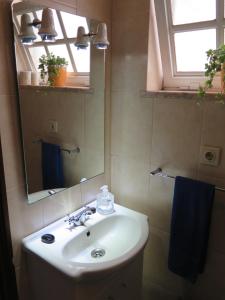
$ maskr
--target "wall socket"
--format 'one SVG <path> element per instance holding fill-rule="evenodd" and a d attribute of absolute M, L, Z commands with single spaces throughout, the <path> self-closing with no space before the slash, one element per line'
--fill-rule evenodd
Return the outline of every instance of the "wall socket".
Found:
<path fill-rule="evenodd" d="M 220 158 L 221 148 L 212 146 L 202 146 L 201 149 L 200 159 L 200 163 L 203 164 L 213 166 L 218 166 L 219 164 Z"/>
<path fill-rule="evenodd" d="M 54 120 L 49 120 L 48 123 L 48 128 L 49 132 L 53 133 L 57 133 L 58 131 L 58 122 Z"/>

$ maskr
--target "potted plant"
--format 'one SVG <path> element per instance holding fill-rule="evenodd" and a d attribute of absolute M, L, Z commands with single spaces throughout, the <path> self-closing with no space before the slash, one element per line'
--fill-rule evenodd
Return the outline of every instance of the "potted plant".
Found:
<path fill-rule="evenodd" d="M 218 99 L 222 99 L 225 93 L 225 45 L 221 45 L 220 47 L 214 50 L 210 49 L 206 52 L 207 56 L 207 61 L 208 61 L 205 65 L 205 75 L 207 79 L 206 80 L 203 86 L 200 86 L 198 90 L 198 96 L 202 97 L 205 96 L 207 90 L 213 87 L 213 80 L 215 76 L 218 72 L 220 72 L 221 80 L 221 92 L 217 94 Z"/>
<path fill-rule="evenodd" d="M 40 71 L 40 75 L 42 80 L 45 80 L 46 76 L 47 74 L 48 76 L 48 82 L 50 86 L 65 86 L 65 83 L 67 75 L 66 66 L 67 68 L 68 63 L 65 58 L 60 57 L 56 56 L 52 53 L 51 53 L 47 55 L 42 55 L 39 59 L 40 64 L 39 64 L 38 68 Z"/>

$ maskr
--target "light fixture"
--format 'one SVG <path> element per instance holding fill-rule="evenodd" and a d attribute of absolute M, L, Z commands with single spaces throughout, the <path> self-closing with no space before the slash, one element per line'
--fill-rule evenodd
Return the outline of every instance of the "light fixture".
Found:
<path fill-rule="evenodd" d="M 21 17 L 21 27 L 19 35 L 19 37 L 21 40 L 22 44 L 27 45 L 32 45 L 34 40 L 37 38 L 33 30 L 33 28 L 34 27 L 30 26 L 31 22 L 30 16 L 27 14 L 23 14 Z"/>
<path fill-rule="evenodd" d="M 23 14 L 21 18 L 21 28 L 19 36 L 21 40 L 21 42 L 25 45 L 32 45 L 34 40 L 37 38 L 33 30 L 33 27 L 39 28 L 38 34 L 41 36 L 42 41 L 47 42 L 55 42 L 55 38 L 57 35 L 57 31 L 56 33 L 54 22 L 53 12 L 52 10 L 48 8 L 44 8 L 42 12 L 42 21 L 35 19 L 34 19 L 32 23 L 30 17 L 28 14 Z"/>
<path fill-rule="evenodd" d="M 83 26 L 79 26 L 77 30 L 77 36 L 76 40 L 75 45 L 78 49 L 86 49 L 88 46 L 88 40 L 89 40 L 86 34 L 85 33 L 85 28 Z"/>
<path fill-rule="evenodd" d="M 93 42 L 93 45 L 95 45 L 97 49 L 107 49 L 109 45 L 109 42 L 107 38 L 107 27 L 105 23 L 99 23 L 97 27 L 97 32 L 95 33 L 91 32 L 87 34 L 85 34 L 85 30 L 83 26 L 78 27 L 76 40 L 75 45 L 78 49 L 86 49 L 88 46 L 88 42 Z"/>
<path fill-rule="evenodd" d="M 54 42 L 57 35 L 54 24 L 53 12 L 51 9 L 47 8 L 45 8 L 44 10 L 43 8 L 42 17 L 41 26 L 38 33 L 41 36 L 42 40 L 42 41 L 49 42 Z"/>
<path fill-rule="evenodd" d="M 96 47 L 98 49 L 107 49 L 109 45 L 109 42 L 107 38 L 107 27 L 105 23 L 99 23 L 97 29 L 97 33 L 93 39 L 93 43 Z"/>

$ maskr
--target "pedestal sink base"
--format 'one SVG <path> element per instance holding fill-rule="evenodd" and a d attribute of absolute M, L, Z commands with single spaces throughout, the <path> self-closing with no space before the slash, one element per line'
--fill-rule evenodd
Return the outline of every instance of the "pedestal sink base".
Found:
<path fill-rule="evenodd" d="M 140 300 L 142 291 L 142 281 L 143 251 L 134 257 L 132 261 L 113 272 L 106 274 L 93 274 L 93 276 L 79 282 L 59 271 L 32 253 L 26 253 L 27 261 L 28 273 L 30 280 L 31 292 L 30 299 L 37 300 L 47 300 L 51 299 L 58 300 L 85 300 L 89 299 L 94 300 Z"/>

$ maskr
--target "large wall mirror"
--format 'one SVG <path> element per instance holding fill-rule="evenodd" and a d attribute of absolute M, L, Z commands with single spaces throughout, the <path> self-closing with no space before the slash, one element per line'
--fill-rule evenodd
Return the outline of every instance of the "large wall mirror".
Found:
<path fill-rule="evenodd" d="M 39 33 L 41 26 L 29 26 L 28 31 L 28 38 L 21 39 L 21 23 L 34 24 L 33 20 L 43 19 L 44 6 L 37 3 L 15 1 L 12 5 L 12 12 L 14 28 L 16 66 L 18 79 L 19 98 L 25 167 L 28 201 L 32 203 L 92 178 L 104 172 L 104 122 L 105 56 L 104 50 L 96 49 L 91 42 L 86 49 L 78 49 L 74 46 L 77 36 L 77 29 L 80 25 L 88 32 L 95 32 L 99 22 L 73 14 L 69 9 L 47 8 L 52 12 L 47 22 L 54 20 L 54 29 L 58 35 L 45 41 Z M 49 54 L 65 59 L 67 63 L 67 71 L 66 82 L 60 86 L 49 85 L 49 77 L 40 77 L 40 57 L 44 55 L 48 58 Z"/>

